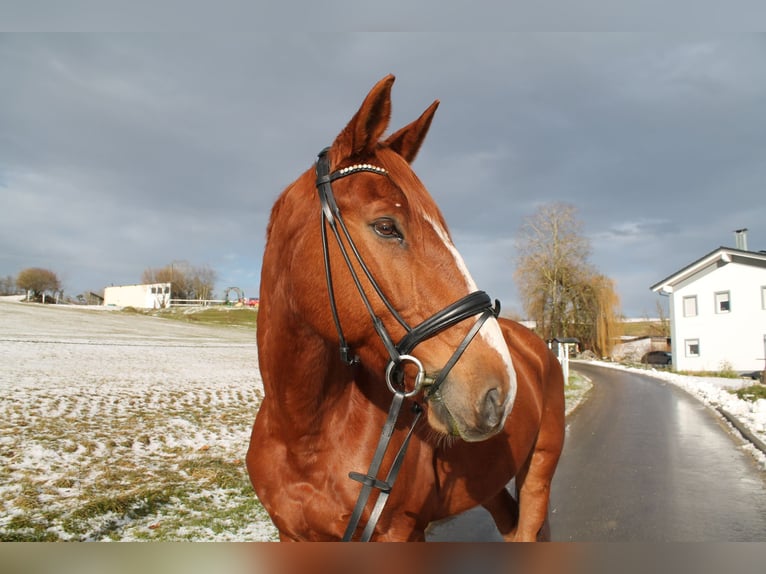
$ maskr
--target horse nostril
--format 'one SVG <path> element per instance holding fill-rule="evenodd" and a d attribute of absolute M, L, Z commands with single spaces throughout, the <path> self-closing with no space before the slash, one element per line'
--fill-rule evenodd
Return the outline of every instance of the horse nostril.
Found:
<path fill-rule="evenodd" d="M 501 418 L 504 410 L 499 391 L 497 388 L 493 388 L 486 393 L 482 407 L 482 415 L 484 426 L 487 428 L 494 428 L 501 422 Z"/>

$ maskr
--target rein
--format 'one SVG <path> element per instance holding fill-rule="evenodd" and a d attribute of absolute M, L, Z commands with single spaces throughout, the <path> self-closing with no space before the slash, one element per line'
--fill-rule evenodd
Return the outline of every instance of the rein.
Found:
<path fill-rule="evenodd" d="M 490 297 L 483 291 L 473 292 L 439 311 L 415 327 L 411 327 L 401 316 L 386 296 L 363 260 L 344 222 L 334 196 L 331 182 L 363 171 L 388 177 L 387 170 L 370 164 L 357 164 L 331 173 L 327 147 L 319 154 L 316 166 L 316 185 L 322 209 L 322 221 L 321 232 L 325 272 L 331 310 L 339 340 L 340 355 L 343 362 L 351 366 L 359 363 L 359 358 L 352 351 L 344 335 L 336 303 L 331 270 L 327 231 L 328 226 L 332 231 L 340 251 L 374 327 L 390 358 L 385 373 L 386 383 L 394 396 L 372 460 L 367 473 L 349 472 L 350 478 L 361 483 L 362 487 L 343 539 L 350 542 L 372 491 L 377 488 L 380 492 L 361 537 L 360 541 L 369 541 L 395 481 L 415 427 L 422 413 L 422 406 L 413 402 L 414 419 L 385 479 L 379 479 L 378 474 L 405 398 L 412 398 L 419 394 L 426 380 L 426 373 L 420 360 L 410 354 L 418 344 L 467 319 L 479 315 L 473 325 L 444 367 L 428 385 L 424 393 L 425 401 L 436 395 L 447 376 L 489 317 L 497 317 L 500 310 L 499 300 L 493 305 Z M 390 313 L 407 333 L 395 344 L 380 318 L 376 315 L 352 261 L 353 256 L 378 297 Z M 404 387 L 404 362 L 414 363 L 418 370 L 412 390 L 408 391 Z"/>

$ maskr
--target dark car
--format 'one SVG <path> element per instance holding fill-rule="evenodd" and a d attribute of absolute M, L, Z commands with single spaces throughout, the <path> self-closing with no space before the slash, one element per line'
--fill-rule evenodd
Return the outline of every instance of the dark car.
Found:
<path fill-rule="evenodd" d="M 662 351 L 651 351 L 642 356 L 641 362 L 645 364 L 656 365 L 672 365 L 672 354 L 668 352 Z"/>

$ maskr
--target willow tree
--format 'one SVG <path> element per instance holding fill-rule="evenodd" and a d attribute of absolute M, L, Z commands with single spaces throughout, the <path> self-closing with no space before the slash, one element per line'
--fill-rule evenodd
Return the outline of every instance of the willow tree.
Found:
<path fill-rule="evenodd" d="M 566 203 L 557 202 L 542 205 L 531 215 L 524 219 L 515 243 L 516 253 L 516 265 L 514 277 L 523 300 L 524 308 L 528 318 L 536 321 L 538 333 L 545 339 L 577 337 L 585 347 L 603 355 L 611 351 L 611 341 L 617 334 L 618 299 L 611 280 L 598 273 L 589 262 L 590 243 L 583 233 L 581 221 L 577 217 L 576 207 Z"/>
<path fill-rule="evenodd" d="M 618 311 L 619 307 L 619 298 L 615 290 L 614 283 L 611 279 L 594 271 L 582 278 L 581 282 L 571 287 L 571 315 L 569 327 L 570 335 L 579 338 L 585 347 L 592 350 L 599 356 L 605 357 L 610 355 L 615 340 L 621 333 Z"/>

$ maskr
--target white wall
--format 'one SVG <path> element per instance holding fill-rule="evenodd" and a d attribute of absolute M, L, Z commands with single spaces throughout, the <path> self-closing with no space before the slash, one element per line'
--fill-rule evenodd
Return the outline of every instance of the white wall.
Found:
<path fill-rule="evenodd" d="M 169 305 L 171 283 L 158 283 L 156 284 L 148 284 L 106 287 L 104 293 L 104 306 L 110 306 L 144 308 L 152 309 L 166 307 Z"/>
<path fill-rule="evenodd" d="M 670 302 L 670 312 L 673 319 L 671 336 L 672 340 L 673 366 L 675 370 L 702 371 L 718 371 L 726 364 L 738 371 L 764 370 L 764 338 L 766 334 L 766 311 L 763 307 L 761 291 L 766 284 L 766 269 L 732 262 L 718 266 L 714 265 L 674 287 Z M 716 312 L 715 293 L 727 291 L 730 297 L 730 311 L 726 313 Z M 697 317 L 684 317 L 684 299 L 688 296 L 697 296 Z M 699 340 L 699 357 L 687 356 L 687 340 Z"/>

